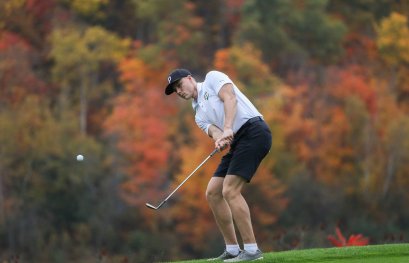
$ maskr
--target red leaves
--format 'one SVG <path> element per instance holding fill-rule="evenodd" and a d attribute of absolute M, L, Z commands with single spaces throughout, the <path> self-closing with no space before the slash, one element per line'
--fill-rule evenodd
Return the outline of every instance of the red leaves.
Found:
<path fill-rule="evenodd" d="M 29 44 L 22 38 L 16 34 L 11 32 L 5 31 L 0 31 L 0 51 L 3 52 L 8 49 L 15 48 L 17 47 L 26 52 L 30 50 L 31 48 Z"/>
<path fill-rule="evenodd" d="M 18 104 L 30 95 L 36 95 L 43 94 L 48 90 L 43 80 L 38 77 L 33 69 L 35 53 L 33 49 L 25 39 L 14 33 L 0 30 L 0 66 L 1 70 L 0 79 L 0 92 L 1 96 L 0 100 L 0 104 L 4 103 L 11 104 Z"/>
<path fill-rule="evenodd" d="M 377 110 L 376 93 L 375 89 L 371 83 L 371 78 L 367 68 L 356 65 L 352 65 L 345 69 L 338 70 L 333 70 L 329 71 L 330 78 L 333 83 L 327 83 L 331 89 L 331 94 L 336 98 L 343 100 L 348 97 L 355 96 L 361 99 L 365 104 L 367 109 L 371 114 L 375 114 Z"/>
<path fill-rule="evenodd" d="M 362 234 L 352 235 L 347 240 L 342 233 L 339 228 L 340 227 L 336 227 L 336 237 L 332 236 L 334 235 L 330 235 L 326 238 L 332 243 L 332 245 L 336 247 L 353 246 L 364 246 L 369 244 L 369 239 L 363 236 Z"/>
<path fill-rule="evenodd" d="M 351 235 L 349 239 L 347 244 L 350 244 L 352 246 L 364 246 L 369 244 L 369 239 L 365 237 L 364 238 L 362 234 L 357 234 L 359 235 Z"/>
<path fill-rule="evenodd" d="M 149 200 L 154 200 L 163 195 L 163 185 L 168 184 L 168 177 L 167 164 L 170 157 L 171 146 L 169 139 L 173 130 L 172 123 L 167 117 L 171 115 L 174 106 L 170 104 L 170 100 L 164 100 L 163 89 L 167 71 L 162 68 L 153 68 L 138 57 L 124 59 L 120 64 L 120 79 L 125 87 L 125 91 L 114 100 L 112 113 L 107 119 L 105 123 L 106 134 L 116 138 L 117 146 L 127 161 L 122 168 L 127 175 L 127 179 L 122 185 L 121 194 L 127 202 L 133 205 L 140 205 Z"/>

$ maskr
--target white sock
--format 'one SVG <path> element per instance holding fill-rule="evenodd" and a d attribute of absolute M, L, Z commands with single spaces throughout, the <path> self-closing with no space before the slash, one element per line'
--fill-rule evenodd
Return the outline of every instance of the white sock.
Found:
<path fill-rule="evenodd" d="M 240 251 L 240 248 L 238 244 L 234 244 L 236 245 L 226 245 L 226 251 L 231 254 L 234 255 L 238 255 Z"/>
<path fill-rule="evenodd" d="M 250 244 L 244 244 L 244 250 L 245 250 L 250 253 L 252 254 L 257 252 L 255 251 L 259 250 L 258 249 L 257 243 L 252 243 Z"/>

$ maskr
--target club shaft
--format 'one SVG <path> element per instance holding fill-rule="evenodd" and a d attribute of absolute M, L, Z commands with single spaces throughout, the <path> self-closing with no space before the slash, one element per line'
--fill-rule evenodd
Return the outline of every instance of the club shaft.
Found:
<path fill-rule="evenodd" d="M 184 183 L 202 166 L 204 164 L 219 150 L 215 149 L 198 167 L 188 176 L 182 181 L 182 183 L 177 186 L 166 198 L 161 204 L 161 205 L 167 201 Z"/>

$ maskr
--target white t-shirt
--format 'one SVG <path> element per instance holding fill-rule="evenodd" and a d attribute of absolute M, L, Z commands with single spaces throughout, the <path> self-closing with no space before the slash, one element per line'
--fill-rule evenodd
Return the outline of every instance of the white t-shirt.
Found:
<path fill-rule="evenodd" d="M 198 98 L 192 102 L 192 106 L 196 113 L 195 116 L 195 120 L 197 124 L 202 130 L 208 134 L 209 125 L 215 125 L 223 131 L 225 114 L 224 113 L 224 104 L 218 95 L 219 92 L 223 85 L 230 83 L 232 84 L 237 100 L 237 110 L 233 125 L 233 132 L 236 133 L 245 122 L 250 119 L 257 116 L 263 117 L 262 116 L 255 107 L 248 99 L 235 85 L 226 74 L 218 71 L 211 71 L 207 73 L 204 81 L 200 83 L 197 83 L 198 87 Z"/>

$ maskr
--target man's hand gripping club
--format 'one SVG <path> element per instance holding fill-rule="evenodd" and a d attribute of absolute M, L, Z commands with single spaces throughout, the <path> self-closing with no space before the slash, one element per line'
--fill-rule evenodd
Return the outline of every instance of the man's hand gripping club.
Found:
<path fill-rule="evenodd" d="M 229 128 L 228 129 L 224 129 L 224 130 L 218 139 L 215 140 L 215 148 L 219 150 L 220 151 L 222 151 L 228 147 L 232 143 L 234 136 L 233 130 Z"/>

